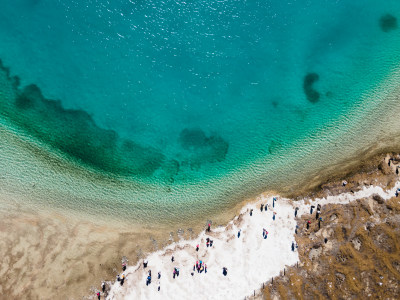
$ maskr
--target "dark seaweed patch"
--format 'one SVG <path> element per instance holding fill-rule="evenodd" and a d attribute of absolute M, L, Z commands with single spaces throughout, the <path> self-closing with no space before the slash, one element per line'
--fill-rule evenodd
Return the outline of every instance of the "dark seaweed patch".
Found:
<path fill-rule="evenodd" d="M 146 177 L 152 175 L 154 171 L 161 167 L 166 160 L 163 154 L 153 148 L 141 146 L 133 141 L 121 139 L 115 131 L 98 127 L 88 113 L 82 110 L 64 109 L 59 101 L 46 99 L 36 85 L 29 85 L 22 89 L 18 86 L 19 82 L 18 77 L 10 77 L 8 69 L 4 68 L 0 60 L 0 70 L 5 73 L 14 91 L 13 101 L 4 97 L 0 99 L 0 114 L 13 122 L 19 127 L 40 140 L 76 160 L 95 169 L 119 175 Z"/>
<path fill-rule="evenodd" d="M 223 138 L 216 134 L 207 137 L 205 133 L 200 129 L 187 129 L 182 130 L 179 137 L 179 141 L 183 149 L 188 152 L 190 157 L 188 162 L 191 166 L 195 166 L 199 167 L 202 163 L 207 162 L 211 163 L 216 162 L 220 162 L 224 160 L 228 151 L 229 145 Z"/>
<path fill-rule="evenodd" d="M 397 18 L 390 14 L 386 14 L 382 16 L 381 17 L 379 21 L 379 22 L 381 29 L 384 32 L 388 32 L 397 29 L 398 25 L 397 22 Z"/>
<path fill-rule="evenodd" d="M 320 98 L 320 93 L 313 88 L 313 84 L 317 81 L 319 80 L 319 75 L 316 73 L 308 73 L 304 78 L 303 85 L 303 89 L 307 99 L 311 102 L 314 103 L 318 102 Z"/>

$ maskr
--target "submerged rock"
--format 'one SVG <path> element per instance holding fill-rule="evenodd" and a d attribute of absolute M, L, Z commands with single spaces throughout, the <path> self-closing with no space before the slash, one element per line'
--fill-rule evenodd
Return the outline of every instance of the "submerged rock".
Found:
<path fill-rule="evenodd" d="M 181 131 L 179 138 L 179 142 L 182 148 L 185 150 L 188 164 L 192 167 L 199 167 L 203 163 L 209 163 L 220 162 L 224 160 L 228 151 L 229 147 L 229 143 L 217 134 L 213 134 L 207 137 L 203 130 L 199 129 L 190 129 L 186 128 Z"/>
<path fill-rule="evenodd" d="M 390 14 L 385 14 L 380 18 L 379 23 L 382 31 L 384 32 L 388 32 L 394 30 L 398 28 L 397 19 L 397 18 Z"/>

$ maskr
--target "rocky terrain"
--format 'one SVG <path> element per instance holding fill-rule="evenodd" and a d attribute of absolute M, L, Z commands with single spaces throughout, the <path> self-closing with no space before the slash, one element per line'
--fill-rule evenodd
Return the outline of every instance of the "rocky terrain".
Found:
<path fill-rule="evenodd" d="M 321 216 L 323 220 L 320 229 L 315 217 L 315 208 L 312 215 L 304 215 L 296 221 L 299 227 L 296 238 L 300 260 L 298 265 L 289 267 L 277 277 L 265 284 L 260 298 L 269 299 L 400 299 L 400 196 L 384 201 L 378 194 L 343 205 L 333 204 L 321 205 Z M 344 187 L 342 181 L 323 186 L 318 194 L 329 194 L 355 190 L 364 185 L 377 184 L 391 187 L 399 178 L 398 171 L 399 155 L 386 155 L 376 169 L 370 169 L 368 173 L 359 173 L 347 179 Z M 310 228 L 306 229 L 307 220 L 311 221 Z"/>

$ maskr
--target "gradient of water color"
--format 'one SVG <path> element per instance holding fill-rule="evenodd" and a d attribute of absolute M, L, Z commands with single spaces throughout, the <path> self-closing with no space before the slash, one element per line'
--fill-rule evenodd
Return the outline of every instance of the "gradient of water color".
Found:
<path fill-rule="evenodd" d="M 353 128 L 389 102 L 378 93 L 393 91 L 397 82 L 393 78 L 400 61 L 400 38 L 398 24 L 400 5 L 398 1 L 235 1 L 101 1 L 1 0 L 0 23 L 0 58 L 2 62 L 0 117 L 2 126 L 1 166 L 6 172 L 3 183 L 4 190 L 23 194 L 34 201 L 80 210 L 99 211 L 114 215 L 125 213 L 138 219 L 157 220 L 176 217 L 189 218 L 196 211 L 210 212 L 215 207 L 229 206 L 256 190 L 287 187 L 295 176 L 308 176 L 320 168 L 320 152 L 332 145 L 334 162 L 352 155 L 362 147 Z M 333 148 L 345 133 L 350 142 L 341 149 Z M 375 124 L 371 122 L 363 125 L 366 130 Z"/>

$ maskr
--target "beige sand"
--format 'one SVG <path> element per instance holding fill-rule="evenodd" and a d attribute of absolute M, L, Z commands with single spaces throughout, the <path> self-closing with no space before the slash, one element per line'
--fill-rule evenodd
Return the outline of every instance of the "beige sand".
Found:
<path fill-rule="evenodd" d="M 12 211 L 8 209 L 7 213 L 2 212 L 0 220 L 0 254 L 2 258 L 0 266 L 0 294 L 2 299 L 73 299 L 77 299 L 90 294 L 90 283 L 99 285 L 102 279 L 114 278 L 114 270 L 120 270 L 121 257 L 125 255 L 131 259 L 142 256 L 143 251 L 156 249 L 149 237 L 164 240 L 160 237 L 143 229 L 139 233 L 133 228 L 110 225 L 106 227 L 98 224 L 60 215 L 55 213 L 41 214 L 19 210 L 15 207 Z"/>
<path fill-rule="evenodd" d="M 0 258 L 0 299 L 80 299 L 93 296 L 103 280 L 114 280 L 117 273 L 121 272 L 121 260 L 125 255 L 131 264 L 135 264 L 137 260 L 144 257 L 148 252 L 161 249 L 171 243 L 184 239 L 194 238 L 202 228 L 204 224 L 186 224 L 187 228 L 171 227 L 167 228 L 139 226 L 132 220 L 116 223 L 107 219 L 89 220 L 83 215 L 79 216 L 76 212 L 65 212 L 61 215 L 58 211 L 41 208 L 41 212 L 25 203 L 21 209 L 20 199 L 2 195 L 0 199 Z M 218 221 L 225 222 L 234 216 L 234 209 L 222 215 L 218 219 L 212 221 L 216 226 Z"/>
<path fill-rule="evenodd" d="M 121 257 L 126 256 L 129 260 L 129 265 L 135 265 L 138 259 L 146 256 L 148 252 L 162 249 L 173 241 L 178 241 L 182 238 L 189 239 L 194 239 L 204 224 L 183 228 L 155 228 L 133 227 L 133 220 L 117 224 L 104 219 L 90 221 L 81 216 L 62 215 L 55 211 L 45 210 L 38 214 L 34 208 L 30 209 L 24 203 L 22 211 L 20 202 L 10 196 L 0 198 L 0 254 L 2 258 L 0 265 L 0 294 L 7 299 L 54 299 L 55 297 L 65 299 L 75 299 L 94 295 L 94 290 L 100 287 L 101 280 L 114 280 L 117 273 L 121 271 Z M 221 215 L 218 220 L 213 220 L 213 226 L 224 224 L 236 214 L 242 203 Z M 346 188 L 366 181 L 363 176 L 359 181 L 357 176 L 354 182 L 351 178 Z M 369 178 L 375 178 L 377 174 L 364 174 Z M 336 186 L 330 186 L 329 191 L 330 195 Z M 394 175 L 387 175 L 388 179 L 394 176 L 393 180 L 398 177 Z"/>
<path fill-rule="evenodd" d="M 240 217 L 230 222 L 228 226 L 214 229 L 210 234 L 204 232 L 195 239 L 172 244 L 161 251 L 154 252 L 147 257 L 148 265 L 145 270 L 140 262 L 136 265 L 128 268 L 123 274 L 126 279 L 122 287 L 118 281 L 114 283 L 107 297 L 108 300 L 133 299 L 242 299 L 251 295 L 251 291 L 258 291 L 272 277 L 278 276 L 285 266 L 293 265 L 300 260 L 296 251 L 291 252 L 291 243 L 296 237 L 294 231 L 296 224 L 296 219 L 294 215 L 295 207 L 299 207 L 298 218 L 304 215 L 309 216 L 310 205 L 325 204 L 345 204 L 374 195 L 379 195 L 383 201 L 392 198 L 400 185 L 399 180 L 392 189 L 385 191 L 379 186 L 365 186 L 356 193 L 346 193 L 313 200 L 305 199 L 295 202 L 290 199 L 280 198 L 272 209 L 272 197 L 262 197 L 257 203 L 246 205 L 242 210 Z M 208 265 L 208 272 L 200 274 L 193 272 L 193 264 L 201 259 Z M 145 285 L 148 269 L 152 270 L 153 281 L 149 286 Z M 205 241 L 208 236 L 216 242 L 212 248 L 205 247 Z M 174 267 L 180 268 L 180 276 L 174 279 L 171 275 Z M 268 211 L 261 212 L 259 208 L 261 203 L 270 205 Z M 267 240 L 262 237 L 263 227 L 269 232 Z M 228 275 L 223 277 L 222 270 L 223 266 L 228 268 Z M 157 280 L 157 271 L 162 273 L 161 279 Z M 196 245 L 201 245 L 198 253 L 194 249 Z M 241 238 L 235 237 L 240 228 Z M 275 221 L 272 219 L 273 213 L 277 213 Z M 172 254 L 175 259 L 174 263 L 170 261 Z M 252 217 L 248 212 L 253 209 Z M 161 290 L 156 289 L 160 286 Z"/>

